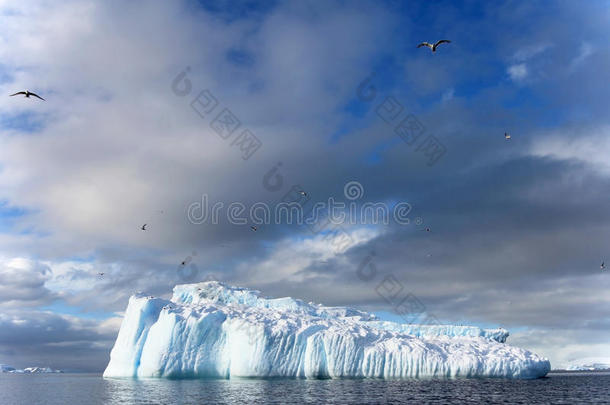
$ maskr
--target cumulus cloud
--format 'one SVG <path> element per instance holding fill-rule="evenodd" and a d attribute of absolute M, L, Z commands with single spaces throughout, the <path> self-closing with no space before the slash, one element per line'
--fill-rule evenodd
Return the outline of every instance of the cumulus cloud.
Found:
<path fill-rule="evenodd" d="M 598 172 L 606 174 L 610 174 L 610 163 L 607 158 L 610 148 L 610 127 L 606 126 L 590 128 L 592 127 L 565 129 L 547 135 L 536 140 L 531 146 L 531 155 L 582 164 L 587 166 Z"/>
<path fill-rule="evenodd" d="M 508 67 L 507 72 L 512 80 L 515 81 L 521 81 L 525 79 L 527 77 L 528 73 L 528 69 L 526 64 L 524 63 L 520 63 L 518 64 L 512 65 Z"/>
<path fill-rule="evenodd" d="M 0 259 L 0 301 L 4 307 L 13 307 L 36 306 L 50 302 L 55 296 L 45 285 L 52 275 L 50 268 L 44 264 L 25 258 Z"/>

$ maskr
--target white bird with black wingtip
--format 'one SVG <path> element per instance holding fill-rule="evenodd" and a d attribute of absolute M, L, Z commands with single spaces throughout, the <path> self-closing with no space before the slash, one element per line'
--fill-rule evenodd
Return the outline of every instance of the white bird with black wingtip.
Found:
<path fill-rule="evenodd" d="M 446 43 L 450 43 L 452 41 L 443 39 L 444 40 L 440 40 L 433 44 L 431 44 L 427 42 L 423 42 L 418 45 L 417 44 L 417 48 L 423 47 L 425 46 L 430 48 L 433 53 L 435 53 L 437 48 L 440 44 Z"/>

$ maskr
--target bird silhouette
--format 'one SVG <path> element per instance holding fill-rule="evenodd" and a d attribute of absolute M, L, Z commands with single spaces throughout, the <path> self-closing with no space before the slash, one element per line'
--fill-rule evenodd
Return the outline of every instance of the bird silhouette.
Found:
<path fill-rule="evenodd" d="M 146 231 L 146 228 L 147 224 L 143 224 L 145 225 L 142 225 L 141 229 L 142 231 Z"/>
<path fill-rule="evenodd" d="M 10 96 L 14 96 L 22 94 L 27 98 L 28 98 L 31 96 L 33 96 L 45 101 L 45 99 L 36 94 L 32 92 L 29 92 L 29 90 L 25 90 L 25 91 L 18 92 L 10 95 Z"/>
<path fill-rule="evenodd" d="M 605 264 L 603 260 L 600 266 L 600 269 L 603 270 L 605 269 Z"/>
<path fill-rule="evenodd" d="M 436 52 L 436 49 L 440 44 L 445 43 L 449 43 L 452 41 L 446 40 L 440 40 L 433 44 L 427 42 L 423 42 L 421 43 L 416 47 L 419 48 L 425 46 L 430 48 L 433 53 Z"/>
<path fill-rule="evenodd" d="M 505 132 L 504 135 L 504 136 L 506 140 L 510 140 L 511 139 L 511 135 Z"/>
<path fill-rule="evenodd" d="M 252 226 L 250 227 L 253 231 L 257 231 L 257 227 L 256 226 Z"/>

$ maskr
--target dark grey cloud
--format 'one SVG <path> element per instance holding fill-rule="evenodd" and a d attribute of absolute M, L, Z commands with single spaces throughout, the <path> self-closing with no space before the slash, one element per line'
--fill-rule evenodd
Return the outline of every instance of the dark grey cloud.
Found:
<path fill-rule="evenodd" d="M 3 361 L 16 367 L 41 366 L 47 366 L 60 369 L 90 371 L 99 371 L 108 359 L 109 350 L 114 340 L 118 325 L 114 320 L 103 322 L 38 311 L 9 311 L 0 314 L 0 349 L 3 353 Z"/>
<path fill-rule="evenodd" d="M 51 269 L 45 264 L 30 260 L 17 258 L 10 260 L 2 260 L 0 263 L 0 302 L 4 308 L 14 307 L 35 306 L 42 305 L 50 302 L 57 296 L 45 287 L 45 283 L 51 276 Z"/>

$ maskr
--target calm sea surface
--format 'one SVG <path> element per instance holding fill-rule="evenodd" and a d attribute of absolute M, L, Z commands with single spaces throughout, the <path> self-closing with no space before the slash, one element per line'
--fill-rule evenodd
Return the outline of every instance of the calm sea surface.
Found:
<path fill-rule="evenodd" d="M 395 404 L 400 403 L 486 403 L 509 404 L 559 404 L 610 403 L 610 373 L 581 373 L 553 374 L 545 378 L 536 380 L 476 379 L 432 380 L 288 380 L 284 379 L 182 380 L 158 380 L 104 379 L 100 375 L 86 374 L 21 375 L 9 374 L 0 374 L 0 404 L 192 404 L 215 403 L 224 404 L 233 403 L 272 404 L 309 403 L 313 404 L 328 403 L 336 404 L 359 403 Z"/>

